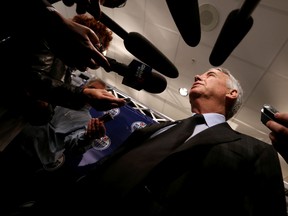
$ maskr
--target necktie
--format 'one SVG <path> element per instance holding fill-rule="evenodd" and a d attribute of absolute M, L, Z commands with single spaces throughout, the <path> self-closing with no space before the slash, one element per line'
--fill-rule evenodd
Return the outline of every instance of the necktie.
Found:
<path fill-rule="evenodd" d="M 189 118 L 183 120 L 171 128 L 156 136 L 143 142 L 142 144 L 132 149 L 121 156 L 115 161 L 113 163 L 106 171 L 112 175 L 116 184 L 121 187 L 122 186 L 127 189 L 132 188 L 136 184 L 142 180 L 149 172 L 154 167 L 163 160 L 178 147 L 185 142 L 186 139 L 192 134 L 194 129 L 197 124 L 205 122 L 203 115 L 199 114 L 195 114 L 195 115 Z M 114 176 L 116 172 L 117 177 Z"/>

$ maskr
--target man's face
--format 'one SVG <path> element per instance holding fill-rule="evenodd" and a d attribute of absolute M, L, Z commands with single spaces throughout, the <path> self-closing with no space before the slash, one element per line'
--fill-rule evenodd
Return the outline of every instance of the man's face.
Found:
<path fill-rule="evenodd" d="M 195 80 L 190 90 L 189 95 L 190 101 L 192 101 L 198 98 L 202 97 L 202 98 L 218 100 L 225 100 L 225 97 L 229 90 L 227 86 L 228 75 L 216 69 L 211 69 L 201 75 L 197 75 L 195 76 Z"/>

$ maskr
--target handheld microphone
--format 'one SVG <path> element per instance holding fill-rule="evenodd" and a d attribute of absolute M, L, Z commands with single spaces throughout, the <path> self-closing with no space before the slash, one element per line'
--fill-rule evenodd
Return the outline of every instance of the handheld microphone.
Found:
<path fill-rule="evenodd" d="M 166 89 L 167 85 L 167 82 L 165 78 L 161 75 L 157 73 L 152 71 L 152 68 L 145 64 L 136 60 L 134 60 L 128 65 L 123 64 L 118 62 L 114 59 L 110 58 L 106 56 L 106 58 L 108 61 L 110 65 L 111 70 L 122 76 L 123 76 L 122 84 L 123 84 L 134 89 L 139 91 L 143 89 L 144 90 L 150 93 L 152 93 L 157 94 L 162 92 Z M 106 72 L 110 72 L 111 71 L 106 71 Z"/>
<path fill-rule="evenodd" d="M 198 0 L 188 0 L 190 1 L 184 0 L 180 0 L 174 1 L 176 0 L 166 0 L 170 13 L 171 14 L 176 25 L 182 37 L 186 44 L 193 47 L 197 46 L 200 41 L 201 35 L 201 31 L 200 18 L 199 11 Z"/>

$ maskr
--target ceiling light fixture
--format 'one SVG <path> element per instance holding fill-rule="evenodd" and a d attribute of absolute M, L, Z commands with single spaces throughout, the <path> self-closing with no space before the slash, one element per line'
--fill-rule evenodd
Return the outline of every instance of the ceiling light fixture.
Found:
<path fill-rule="evenodd" d="M 184 87 L 180 88 L 179 87 L 179 91 L 180 95 L 184 97 L 188 95 L 188 91 L 187 88 L 182 88 Z"/>
<path fill-rule="evenodd" d="M 217 25 L 219 20 L 219 14 L 217 10 L 213 5 L 209 4 L 202 4 L 204 5 L 200 5 L 199 10 L 200 16 L 201 30 L 208 32 L 213 30 Z"/>

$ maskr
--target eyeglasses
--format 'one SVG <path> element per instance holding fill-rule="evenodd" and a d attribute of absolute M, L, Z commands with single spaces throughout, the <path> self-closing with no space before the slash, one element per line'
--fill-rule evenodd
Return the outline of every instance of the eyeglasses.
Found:
<path fill-rule="evenodd" d="M 103 6 L 111 8 L 117 8 L 115 7 L 120 8 L 121 8 L 125 6 L 127 1 L 128 0 L 105 0 L 103 4 Z"/>

